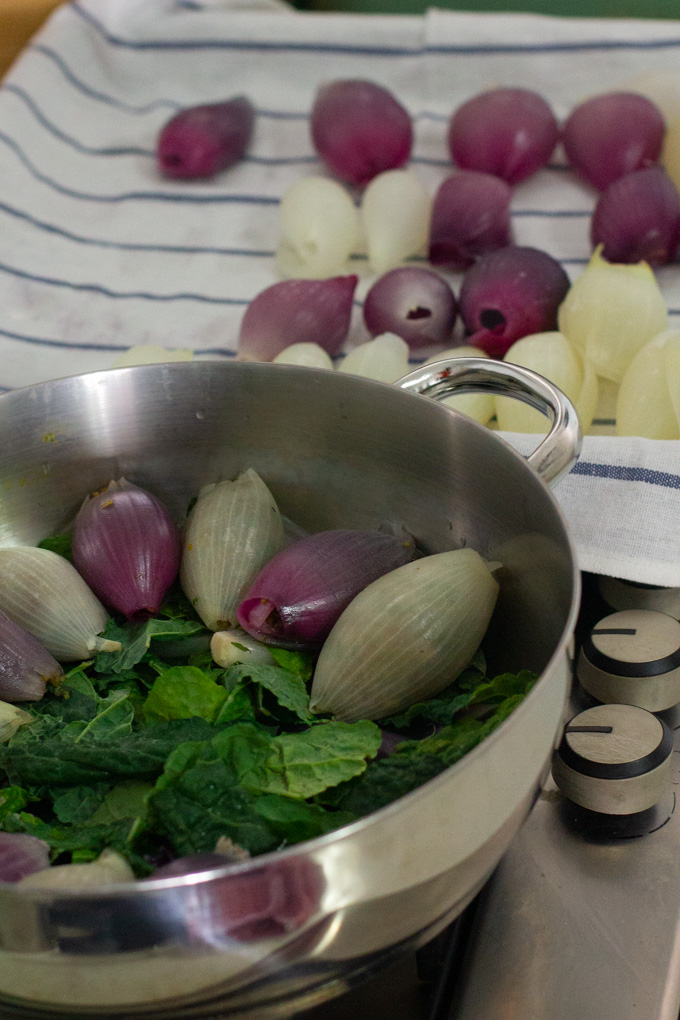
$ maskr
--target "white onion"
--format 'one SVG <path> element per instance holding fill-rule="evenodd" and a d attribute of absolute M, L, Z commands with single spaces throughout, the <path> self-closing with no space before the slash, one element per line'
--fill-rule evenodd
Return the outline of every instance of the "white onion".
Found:
<path fill-rule="evenodd" d="M 584 375 L 581 360 L 562 334 L 554 331 L 529 335 L 515 342 L 504 357 L 505 361 L 533 370 L 546 378 L 561 389 L 574 403 L 580 395 Z M 546 433 L 550 426 L 549 421 L 542 413 L 517 399 L 497 396 L 495 402 L 499 428 L 505 431 L 533 433 Z"/>
<path fill-rule="evenodd" d="M 290 278 L 321 279 L 342 273 L 357 243 L 359 228 L 359 214 L 349 194 L 340 184 L 327 178 L 312 176 L 297 180 L 286 192 L 281 201 L 280 211 L 282 236 L 277 253 L 277 261 L 281 274 Z"/>
<path fill-rule="evenodd" d="M 680 330 L 667 330 L 655 337 L 644 346 L 633 359 L 620 385 L 616 409 L 616 432 L 622 436 L 631 435 L 663 440 L 680 438 L 680 433 L 672 396 L 674 380 L 667 364 L 667 351 L 670 344 L 680 345 Z"/>
<path fill-rule="evenodd" d="M 432 200 L 425 186 L 412 170 L 388 170 L 376 176 L 366 188 L 361 205 L 361 217 L 369 262 L 374 272 L 383 273 L 400 264 L 403 260 L 424 250 L 428 239 Z"/>
<path fill-rule="evenodd" d="M 273 363 L 295 365 L 314 368 L 333 369 L 333 363 L 327 352 L 318 344 L 306 342 L 292 344 L 284 349 L 273 359 Z"/>
<path fill-rule="evenodd" d="M 358 346 L 349 352 L 338 366 L 339 371 L 385 382 L 392 383 L 408 373 L 409 347 L 403 339 L 395 334 L 385 333 Z"/>
<path fill-rule="evenodd" d="M 481 393 L 464 393 L 444 398 L 441 403 L 474 419 L 486 426 L 495 413 L 495 398 L 493 394 L 479 392 Z M 462 346 L 440 352 L 427 359 L 426 364 L 457 358 L 475 357 L 488 358 L 488 354 L 479 348 L 468 346 Z"/>

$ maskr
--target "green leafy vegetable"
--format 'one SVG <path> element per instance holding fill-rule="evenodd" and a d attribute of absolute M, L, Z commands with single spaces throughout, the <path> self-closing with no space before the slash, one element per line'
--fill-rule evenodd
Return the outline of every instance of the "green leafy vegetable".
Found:
<path fill-rule="evenodd" d="M 318 719 L 309 711 L 309 695 L 302 677 L 279 666 L 242 664 L 235 664 L 225 671 L 224 678 L 225 686 L 230 686 L 240 681 L 248 680 L 269 691 L 280 705 L 289 710 L 301 720 L 305 722 L 313 722 Z"/>
<path fill-rule="evenodd" d="M 164 721 L 197 717 L 212 722 L 216 720 L 227 699 L 227 691 L 198 668 L 189 666 L 175 666 L 162 673 L 155 682 L 143 706 L 144 713 L 147 719 Z"/>

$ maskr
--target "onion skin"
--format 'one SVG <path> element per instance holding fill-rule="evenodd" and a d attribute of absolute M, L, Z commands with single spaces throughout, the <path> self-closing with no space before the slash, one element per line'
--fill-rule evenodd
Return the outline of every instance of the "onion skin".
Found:
<path fill-rule="evenodd" d="M 332 174 L 346 183 L 363 187 L 379 173 L 404 166 L 410 156 L 413 137 L 412 123 L 409 114 L 389 90 L 373 82 L 360 79 L 346 79 L 325 84 L 317 92 L 310 115 L 310 125 L 313 145 L 321 160 Z"/>
<path fill-rule="evenodd" d="M 8 833 L 0 830 L 0 883 L 9 883 L 18 882 L 30 875 L 40 872 L 49 867 L 49 844 L 31 835 L 19 833 Z"/>
<path fill-rule="evenodd" d="M 356 274 L 320 280 L 295 279 L 282 281 L 266 288 L 252 299 L 245 312 L 241 324 L 238 348 L 238 360 L 270 361 L 293 343 L 317 343 L 331 356 L 338 354 L 349 331 L 354 291 L 358 280 Z"/>
<path fill-rule="evenodd" d="M 512 194 L 510 186 L 498 176 L 471 170 L 458 172 L 442 182 L 435 197 L 430 228 L 429 247 L 429 262 L 456 271 L 466 270 L 480 255 L 511 244 L 510 203 Z"/>
<path fill-rule="evenodd" d="M 311 535 L 279 552 L 261 571 L 238 610 L 238 621 L 242 628 L 262 642 L 292 649 L 312 649 L 321 645 L 345 608 L 362 589 L 382 575 L 413 559 L 417 551 L 413 540 L 377 531 L 347 530 L 332 530 Z"/>
<path fill-rule="evenodd" d="M 598 200 L 591 222 L 591 242 L 593 247 L 602 245 L 602 256 L 612 263 L 636 263 L 643 260 L 653 267 L 673 262 L 680 240 L 680 200 L 676 186 L 661 167 L 655 166 L 625 175 L 608 186 Z"/>
<path fill-rule="evenodd" d="M 494 174 L 512 185 L 524 180 L 548 162 L 559 136 L 558 124 L 548 103 L 537 92 L 519 88 L 498 88 L 481 93 L 461 105 L 453 114 L 449 124 L 448 142 L 453 161 L 461 168 Z"/>
<path fill-rule="evenodd" d="M 150 493 L 123 478 L 112 482 L 102 491 L 86 499 L 76 517 L 73 538 L 73 560 L 75 567 L 102 602 L 133 621 L 142 621 L 157 613 L 168 589 L 175 579 L 179 570 L 180 547 L 179 534 L 165 505 Z"/>
<path fill-rule="evenodd" d="M 523 336 L 557 329 L 557 312 L 569 289 L 569 278 L 559 263 L 545 252 L 527 247 L 509 246 L 484 256 L 468 270 L 464 277 L 459 300 L 461 314 L 472 345 L 482 348 L 493 358 L 502 358 L 512 344 Z"/>
<path fill-rule="evenodd" d="M 585 101 L 573 110 L 564 125 L 562 139 L 567 157 L 579 176 L 599 190 L 604 189 L 625 174 L 654 165 L 660 156 L 665 132 L 665 124 L 662 114 L 652 101 L 638 93 L 604 93 Z"/>
<path fill-rule="evenodd" d="M 11 703 L 38 700 L 42 699 L 47 682 L 57 685 L 63 678 L 63 670 L 50 653 L 30 634 L 11 620 L 8 615 L 0 610 L 0 699 Z"/>
<path fill-rule="evenodd" d="M 366 295 L 363 308 L 364 321 L 369 332 L 375 337 L 389 331 L 403 338 L 411 349 L 448 343 L 457 317 L 458 309 L 456 299 L 448 283 L 438 273 L 424 268 L 408 266 L 391 270 L 376 280 Z"/>
<path fill-rule="evenodd" d="M 251 138 L 256 113 L 249 100 L 242 95 L 221 103 L 200 105 L 182 110 L 172 117 L 162 129 L 157 144 L 157 162 L 159 170 L 164 176 L 176 179 L 208 178 L 238 162 L 244 155 Z"/>

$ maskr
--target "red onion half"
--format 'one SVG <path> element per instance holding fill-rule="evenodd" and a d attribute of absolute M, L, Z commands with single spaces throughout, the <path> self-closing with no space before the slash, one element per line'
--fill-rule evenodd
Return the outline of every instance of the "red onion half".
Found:
<path fill-rule="evenodd" d="M 241 627 L 262 642 L 282 647 L 304 649 L 320 646 L 345 608 L 356 595 L 374 580 L 413 559 L 416 553 L 415 543 L 410 538 L 376 531 L 348 530 L 332 530 L 311 535 L 279 552 L 261 571 L 238 610 L 238 621 Z"/>
<path fill-rule="evenodd" d="M 570 286 L 569 278 L 559 263 L 545 252 L 529 247 L 509 246 L 484 256 L 468 270 L 463 279 L 460 296 L 460 310 L 472 344 L 481 348 L 494 358 L 501 358 L 517 339 L 534 333 L 557 330 L 557 311 Z"/>
<path fill-rule="evenodd" d="M 410 156 L 413 133 L 410 115 L 389 90 L 371 81 L 350 79 L 332 82 L 322 86 L 316 95 L 310 117 L 312 140 L 317 153 L 330 172 L 346 183 L 365 187 L 380 172 L 398 168 L 405 164 Z"/>
<path fill-rule="evenodd" d="M 466 269 L 482 254 L 511 244 L 510 203 L 512 194 L 510 186 L 498 176 L 476 171 L 460 171 L 447 179 L 441 184 L 435 197 L 431 219 L 429 243 L 429 262 L 458 272 Z"/>
<path fill-rule="evenodd" d="M 10 703 L 37 700 L 43 697 L 47 681 L 56 684 L 63 678 L 63 670 L 59 664 L 37 639 L 11 620 L 7 614 L 0 610 L 0 699 Z"/>
<path fill-rule="evenodd" d="M 13 883 L 39 871 L 45 870 L 50 865 L 49 854 L 50 848 L 46 842 L 28 834 L 0 832 L 0 882 Z"/>
<path fill-rule="evenodd" d="M 563 143 L 567 157 L 579 176 L 601 191 L 623 175 L 655 164 L 661 152 L 665 131 L 665 123 L 660 111 L 650 99 L 635 93 L 608 93 L 591 98 L 575 108 L 565 122 L 563 130 Z"/>
<path fill-rule="evenodd" d="M 557 142 L 559 131 L 556 119 L 548 103 L 537 92 L 519 88 L 498 88 L 481 93 L 461 105 L 454 113 L 450 122 L 448 140 L 452 158 L 459 167 L 493 174 L 512 184 L 519 183 L 547 163 Z"/>
<path fill-rule="evenodd" d="M 266 288 L 251 300 L 243 316 L 239 335 L 238 360 L 270 361 L 293 343 L 316 343 L 332 356 L 338 354 L 349 331 L 354 290 L 359 279 L 355 274 L 318 280 L 298 279 L 285 280 Z"/>
<path fill-rule="evenodd" d="M 73 537 L 73 561 L 77 570 L 97 596 L 109 607 L 135 621 L 143 621 L 157 612 L 169 587 L 175 579 L 179 570 L 180 547 L 179 534 L 164 503 L 148 492 L 122 478 L 85 501 L 76 518 Z"/>
<path fill-rule="evenodd" d="M 457 317 L 457 301 L 448 283 L 434 271 L 418 267 L 402 267 L 389 271 L 378 279 L 369 290 L 364 301 L 363 312 L 365 323 L 373 337 L 386 332 L 393 333 L 400 337 L 412 348 L 448 343 Z"/>
<path fill-rule="evenodd" d="M 609 185 L 600 196 L 591 220 L 591 241 L 594 246 L 603 245 L 602 256 L 610 262 L 621 263 L 635 263 L 645 260 L 650 266 L 660 266 L 673 261 L 680 241 L 680 199 L 677 189 L 663 168 L 655 166 L 627 174 Z"/>
<path fill-rule="evenodd" d="M 239 96 L 224 102 L 193 107 L 182 110 L 171 118 L 162 130 L 157 143 L 157 160 L 160 171 L 167 177 L 184 179 L 207 178 L 229 167 L 242 158 L 251 138 L 255 115 L 254 107 L 245 96 Z"/>

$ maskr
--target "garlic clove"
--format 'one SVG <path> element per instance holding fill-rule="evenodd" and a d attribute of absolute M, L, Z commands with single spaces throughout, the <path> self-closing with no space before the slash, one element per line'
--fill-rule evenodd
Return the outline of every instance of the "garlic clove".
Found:
<path fill-rule="evenodd" d="M 54 658 L 60 661 L 78 661 L 87 659 L 99 651 L 118 651 L 121 647 L 119 642 L 106 640 L 99 636 L 106 624 L 108 616 L 104 608 L 74 567 L 64 558 L 49 550 L 26 546 L 0 548 L 0 607 L 14 622 L 34 636 Z"/>
<path fill-rule="evenodd" d="M 391 333 L 385 333 L 352 349 L 338 365 L 339 371 L 390 383 L 394 382 L 408 372 L 409 347 L 401 337 Z"/>
<path fill-rule="evenodd" d="M 420 179 L 411 169 L 387 170 L 373 178 L 364 193 L 360 212 L 370 265 L 375 272 L 382 273 L 400 264 L 404 259 L 422 252 L 427 244 L 432 204 L 432 198 Z"/>
<path fill-rule="evenodd" d="M 214 631 L 229 629 L 237 625 L 236 610 L 261 568 L 284 544 L 283 524 L 274 497 L 255 470 L 249 469 L 232 481 L 224 481 L 207 486 L 201 492 L 189 516 L 185 531 L 180 570 L 180 580 L 185 593 L 208 628 Z"/>
<path fill-rule="evenodd" d="M 210 649 L 213 659 L 220 667 L 227 668 L 237 663 L 252 664 L 266 664 L 275 665 L 276 661 L 266 646 L 239 628 L 214 632 L 210 642 Z"/>
<path fill-rule="evenodd" d="M 359 214 L 349 194 L 339 183 L 323 177 L 309 176 L 296 181 L 282 197 L 280 209 L 282 237 L 277 253 L 277 262 L 282 275 L 289 278 L 323 279 L 343 272 L 357 242 L 359 227 Z"/>
<path fill-rule="evenodd" d="M 22 879 L 18 884 L 23 888 L 50 890 L 83 889 L 135 881 L 134 873 L 125 859 L 115 851 L 107 849 L 94 861 L 87 863 L 78 863 L 52 866 L 36 872 Z"/>
<path fill-rule="evenodd" d="M 362 719 L 377 719 L 399 711 L 413 703 L 431 697 L 454 680 L 471 661 L 485 633 L 495 605 L 499 586 L 481 556 L 470 548 L 431 555 L 399 567 L 370 584 L 344 610 L 322 648 L 313 678 L 310 707 L 316 713 L 330 712 L 339 720 L 353 722 Z"/>

